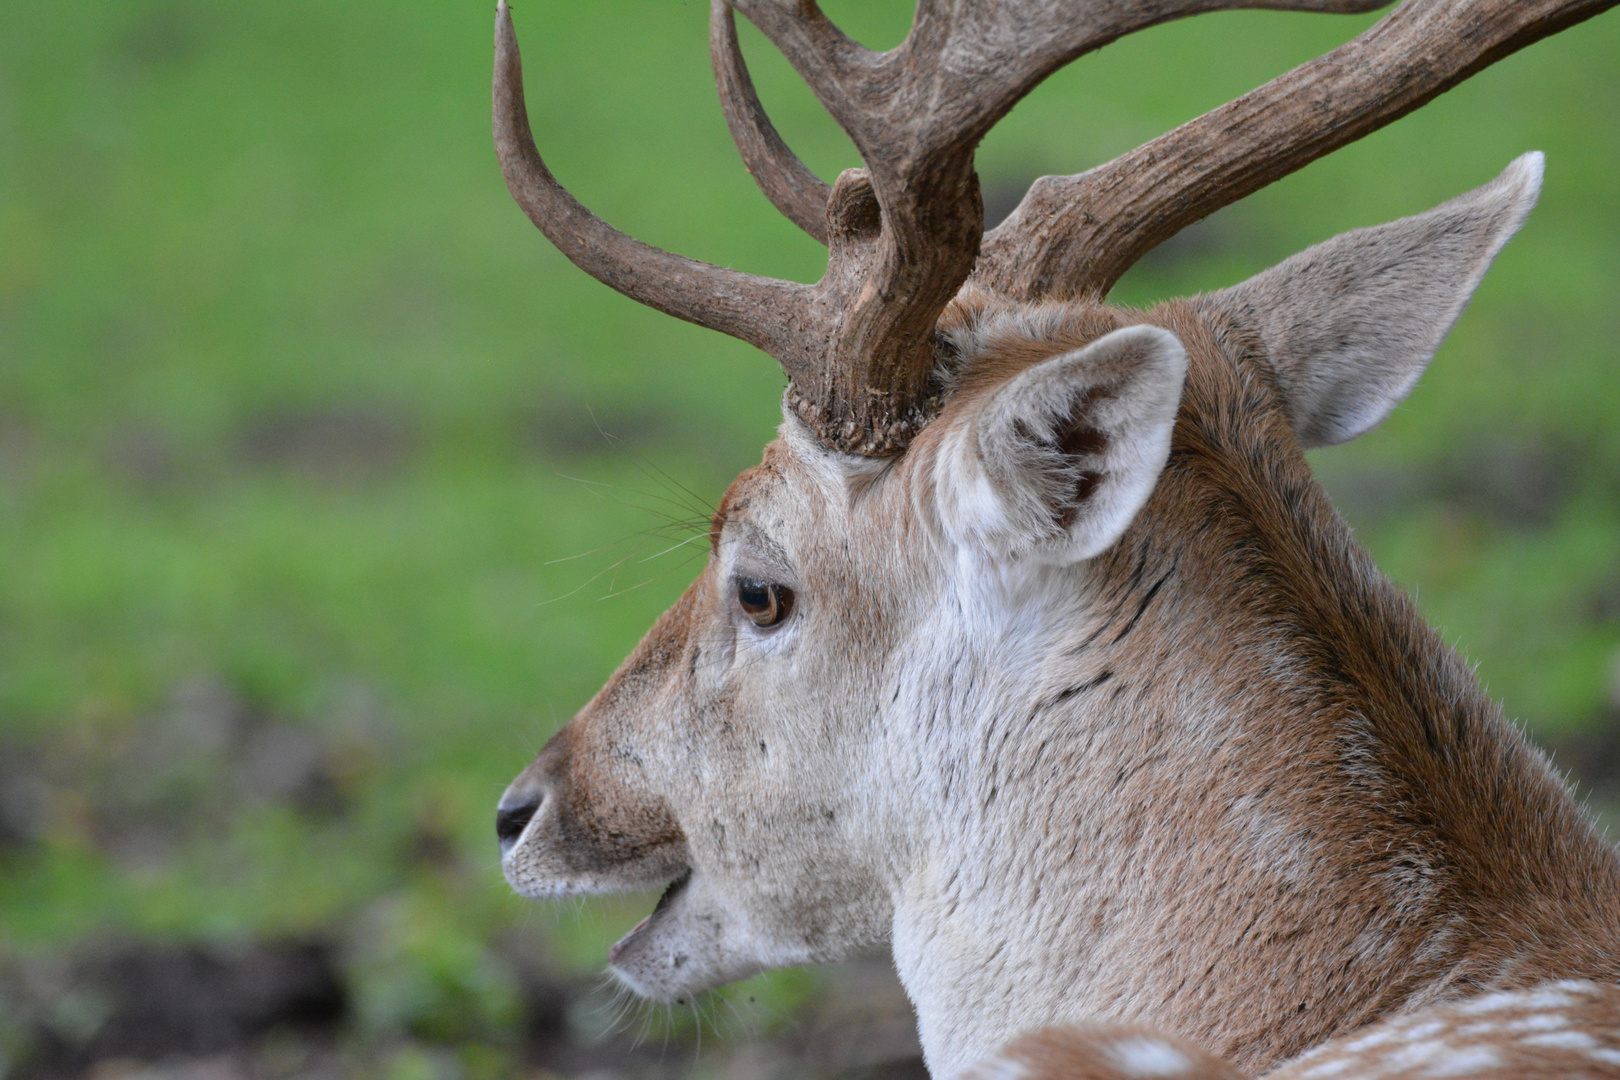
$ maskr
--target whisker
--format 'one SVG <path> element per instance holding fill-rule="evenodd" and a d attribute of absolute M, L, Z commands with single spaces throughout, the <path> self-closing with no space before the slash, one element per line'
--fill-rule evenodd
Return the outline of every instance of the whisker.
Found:
<path fill-rule="evenodd" d="M 712 519 L 716 507 L 711 505 L 699 495 L 676 480 L 665 471 L 643 456 L 638 455 L 637 464 L 650 479 L 663 480 L 667 490 L 672 487 L 692 501 L 684 505 L 688 511 L 695 511 Z"/>
<path fill-rule="evenodd" d="M 648 562 L 671 553 L 696 541 L 708 539 L 706 536 L 692 536 L 678 543 L 652 555 L 646 557 L 639 561 L 643 563 Z"/>
<path fill-rule="evenodd" d="M 584 486 L 590 494 L 608 501 L 616 502 L 621 505 L 651 513 L 658 513 L 670 516 L 667 511 L 660 511 L 648 506 L 623 499 L 610 497 L 606 492 L 627 492 L 640 498 L 653 500 L 676 508 L 686 515 L 697 516 L 700 511 L 700 507 L 693 506 L 671 497 L 643 491 L 636 491 L 605 481 L 592 480 L 563 473 L 555 473 L 558 477 Z"/>

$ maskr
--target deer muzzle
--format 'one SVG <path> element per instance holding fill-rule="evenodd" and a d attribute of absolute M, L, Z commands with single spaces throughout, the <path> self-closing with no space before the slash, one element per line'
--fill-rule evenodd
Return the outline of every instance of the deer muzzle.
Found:
<path fill-rule="evenodd" d="M 649 793 L 638 777 L 622 776 L 577 720 L 560 731 L 506 790 L 497 807 L 496 826 L 505 877 L 516 891 L 530 898 L 615 893 L 667 885 L 688 870 L 686 840 L 667 805 Z"/>

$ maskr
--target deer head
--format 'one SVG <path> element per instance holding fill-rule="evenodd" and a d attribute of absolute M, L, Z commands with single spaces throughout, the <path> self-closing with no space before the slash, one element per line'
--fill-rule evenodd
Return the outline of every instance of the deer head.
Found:
<path fill-rule="evenodd" d="M 1510 944 L 1479 945 L 1510 919 L 1527 920 L 1560 870 L 1535 860 L 1453 874 L 1435 867 L 1546 833 L 1571 836 L 1606 897 L 1620 897 L 1620 869 L 1544 764 L 1486 702 L 1466 669 L 1367 562 L 1310 477 L 1301 449 L 1350 439 L 1378 423 L 1409 391 L 1539 191 L 1541 156 L 1529 153 L 1489 184 L 1417 217 L 1336 237 L 1230 289 L 1136 313 L 1101 303 L 1132 262 L 1185 225 L 1407 112 L 1504 54 L 1610 6 L 1615 0 L 1409 0 L 1356 40 L 1106 165 L 1037 182 L 1006 222 L 985 234 L 972 153 L 988 129 L 1049 72 L 1082 54 L 1152 23 L 1227 6 L 1363 12 L 1380 0 L 1198 0 L 1072 3 L 921 0 L 907 41 L 880 55 L 846 38 L 809 0 L 713 0 L 710 45 L 725 112 L 745 161 L 777 208 L 829 247 L 828 272 L 814 286 L 773 280 L 681 258 L 626 237 L 593 216 L 556 183 L 536 151 L 526 117 L 517 47 L 503 0 L 496 27 L 495 134 L 509 188 L 537 226 L 580 267 L 638 301 L 756 344 L 790 375 L 779 439 L 730 487 L 713 519 L 709 564 L 602 689 L 506 791 L 497 817 L 507 880 L 532 898 L 666 887 L 654 913 L 611 949 L 611 969 L 641 994 L 673 1001 L 770 967 L 830 961 L 888 943 L 917 1009 L 930 1068 L 955 1073 L 1017 1032 L 1084 1016 L 1162 1024 L 1248 1067 L 1263 1066 L 1462 976 L 1487 983 Z M 738 51 L 732 12 L 741 10 L 782 50 L 853 140 L 867 165 L 826 186 L 791 154 L 763 114 Z M 1336 974 L 1321 985 L 1278 975 L 1314 963 Z M 1519 899 L 1475 910 L 1470 899 L 1489 884 Z M 1478 933 L 1436 939 L 1460 907 Z M 1247 980 L 1208 980 L 1209 970 L 1246 965 Z"/>

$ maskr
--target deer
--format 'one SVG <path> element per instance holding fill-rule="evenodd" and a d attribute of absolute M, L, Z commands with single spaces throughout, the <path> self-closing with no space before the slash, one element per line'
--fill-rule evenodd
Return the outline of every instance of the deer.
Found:
<path fill-rule="evenodd" d="M 580 268 L 633 300 L 757 346 L 788 375 L 778 435 L 717 505 L 704 569 L 604 685 L 505 790 L 495 815 L 504 878 L 529 899 L 663 889 L 652 913 L 608 950 L 609 969 L 637 995 L 674 1003 L 758 972 L 888 950 L 915 1011 L 927 1069 L 937 1077 L 1335 1077 L 1620 1075 L 1620 859 L 1549 762 L 1487 696 L 1469 667 L 1372 563 L 1311 474 L 1304 450 L 1349 441 L 1376 426 L 1407 396 L 1541 190 L 1542 155 L 1528 152 L 1484 185 L 1414 217 L 1338 235 L 1233 286 L 1135 311 L 1107 304 L 1108 292 L 1135 260 L 1191 223 L 1407 113 L 1510 52 L 1609 9 L 1616 0 L 1406 0 L 1351 41 L 1101 166 L 1037 180 L 1007 220 L 986 232 L 973 152 L 984 134 L 1045 76 L 1085 53 L 1153 24 L 1222 8 L 1368 13 L 1384 0 L 920 0 L 905 42 L 879 54 L 846 37 L 811 0 L 711 0 L 710 50 L 723 111 L 743 161 L 775 208 L 829 249 L 825 276 L 808 285 L 699 262 L 640 243 L 597 218 L 559 184 L 535 148 L 509 7 L 496 9 L 494 139 L 509 192 L 541 232 Z M 865 162 L 827 184 L 794 155 L 763 110 L 738 44 L 738 12 L 787 57 Z"/>

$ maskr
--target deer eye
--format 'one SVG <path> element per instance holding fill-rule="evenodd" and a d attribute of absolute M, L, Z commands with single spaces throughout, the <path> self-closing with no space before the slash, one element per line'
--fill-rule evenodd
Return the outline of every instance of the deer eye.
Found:
<path fill-rule="evenodd" d="M 773 627 L 785 619 L 791 608 L 793 597 L 792 591 L 785 586 L 779 584 L 746 579 L 739 579 L 736 584 L 738 605 L 756 626 L 763 628 Z"/>

